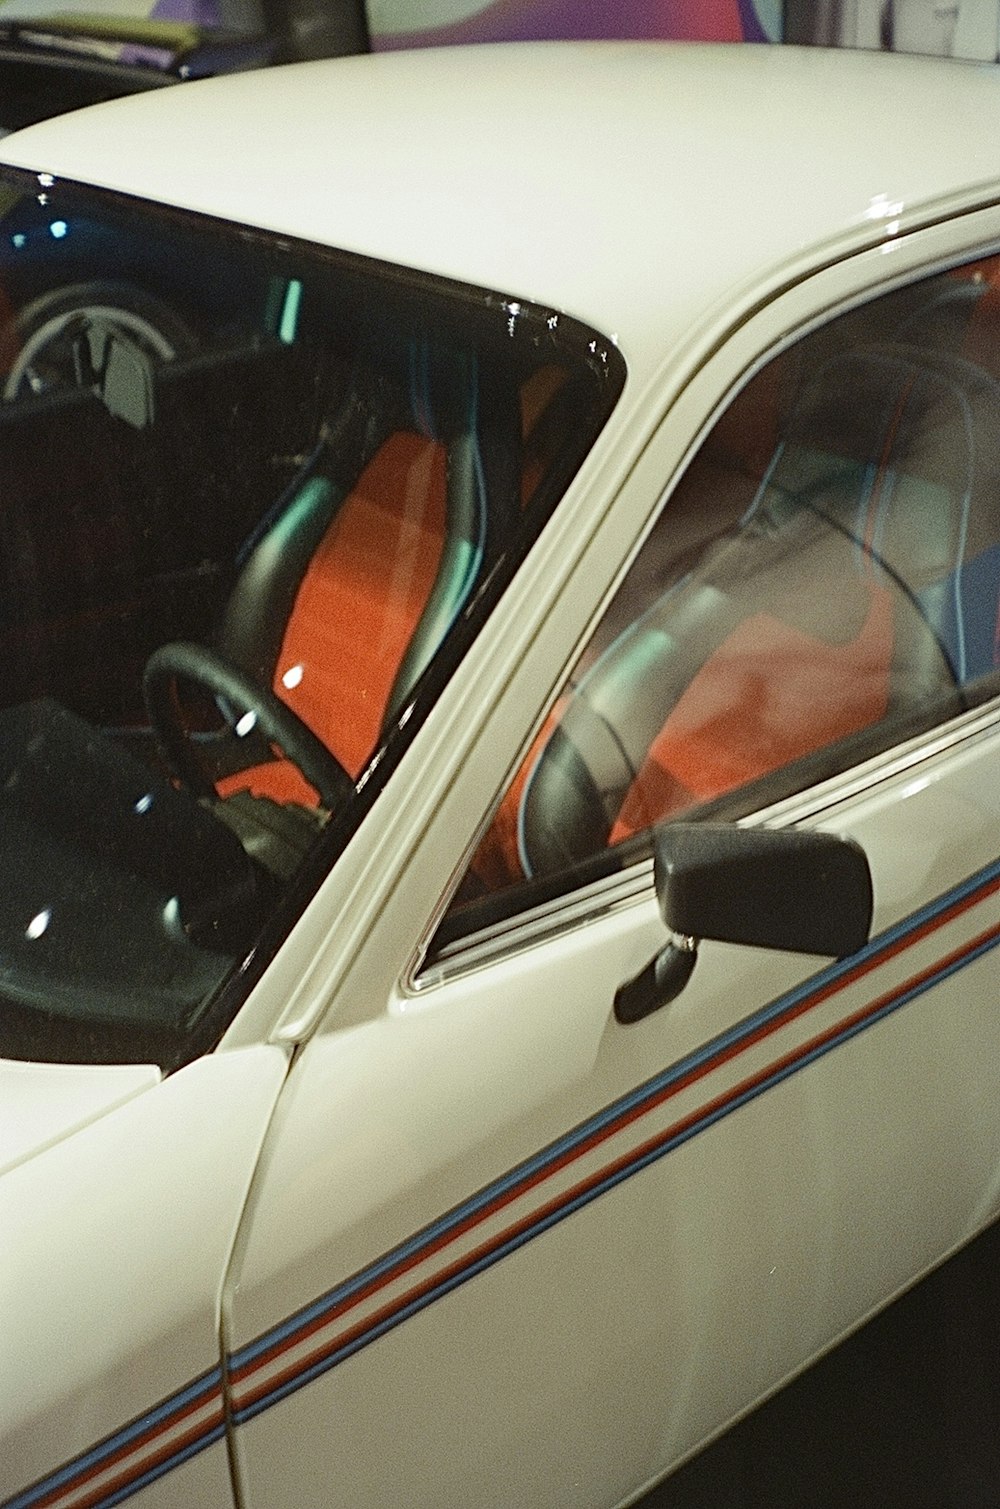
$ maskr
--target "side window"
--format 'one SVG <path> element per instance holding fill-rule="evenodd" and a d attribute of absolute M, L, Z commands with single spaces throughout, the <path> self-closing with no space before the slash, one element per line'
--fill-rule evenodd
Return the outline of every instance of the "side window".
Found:
<path fill-rule="evenodd" d="M 635 858 L 647 845 L 650 826 L 676 817 L 739 815 L 827 777 L 994 692 L 1000 658 L 1000 503 L 1000 257 L 909 286 L 838 318 L 774 359 L 734 398 L 690 464 L 561 693 L 497 811 L 441 931 L 439 946 Z"/>

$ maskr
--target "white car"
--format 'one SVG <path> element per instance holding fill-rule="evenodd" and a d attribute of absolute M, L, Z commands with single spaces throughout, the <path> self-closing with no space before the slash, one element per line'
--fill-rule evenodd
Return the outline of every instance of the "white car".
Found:
<path fill-rule="evenodd" d="M 993 1220 L 1000 1209 L 998 942 L 1000 938 L 1000 75 L 926 60 L 762 49 L 613 44 L 460 50 L 350 59 L 193 84 L 38 125 L 3 142 L 0 232 L 4 383 L 0 417 L 0 1497 L 5 1509 L 106 1509 L 134 1498 L 144 1506 L 606 1506 L 626 1504 Z"/>

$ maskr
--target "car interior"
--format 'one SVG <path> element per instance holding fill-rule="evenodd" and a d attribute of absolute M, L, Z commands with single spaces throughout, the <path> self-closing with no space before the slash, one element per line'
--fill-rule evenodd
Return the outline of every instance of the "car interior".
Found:
<path fill-rule="evenodd" d="M 74 261 L 68 281 L 33 289 L 20 259 L 7 282 L 6 393 L 0 412 L 0 808 L 19 845 L 15 881 L 0 900 L 6 1052 L 29 1057 L 58 1017 L 60 1045 L 46 1056 L 172 1059 L 216 1029 L 191 1034 L 238 959 L 295 910 L 286 893 L 321 844 L 342 842 L 425 707 L 582 458 L 615 393 L 569 321 L 555 338 L 544 315 L 518 305 L 516 321 L 495 295 L 477 297 L 306 251 L 248 250 L 244 238 L 231 255 L 245 300 L 234 309 L 230 277 L 209 276 L 196 255 L 221 255 L 214 228 L 205 247 L 172 220 L 154 225 L 143 282 L 89 276 L 116 239 L 86 225 L 89 206 L 58 221 L 98 246 L 91 266 Z M 109 924 L 120 946 L 105 948 Z"/>

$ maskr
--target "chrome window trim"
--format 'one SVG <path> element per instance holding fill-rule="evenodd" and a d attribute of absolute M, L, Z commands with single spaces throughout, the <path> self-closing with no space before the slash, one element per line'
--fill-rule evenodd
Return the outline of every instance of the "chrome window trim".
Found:
<path fill-rule="evenodd" d="M 501 964 L 531 948 L 547 944 L 622 911 L 650 901 L 653 893 L 653 861 L 648 854 L 622 871 L 507 918 L 449 944 L 428 966 L 416 961 L 404 984 L 405 993 L 419 997 L 438 987 Z M 911 773 L 915 767 L 925 765 L 1000 732 L 1000 696 L 936 728 L 916 736 L 802 792 L 795 793 L 738 820 L 741 825 L 783 828 L 813 821 Z"/>
<path fill-rule="evenodd" d="M 421 994 L 437 986 L 493 965 L 528 949 L 550 941 L 646 899 L 652 893 L 653 865 L 651 856 L 645 856 L 627 869 L 513 915 L 450 944 L 407 985 L 412 994 Z"/>

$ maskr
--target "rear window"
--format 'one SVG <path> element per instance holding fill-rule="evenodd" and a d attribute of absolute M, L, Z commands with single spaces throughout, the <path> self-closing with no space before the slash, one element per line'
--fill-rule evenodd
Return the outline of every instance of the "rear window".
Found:
<path fill-rule="evenodd" d="M 601 337 L 551 310 L 283 239 L 20 173 L 0 178 L 0 635 L 0 1054 L 46 1060 L 183 1062 L 215 1042 L 239 1001 L 227 984 L 236 963 L 274 944 L 357 822 L 531 540 L 575 472 L 614 402 L 624 376 L 619 356 Z"/>

